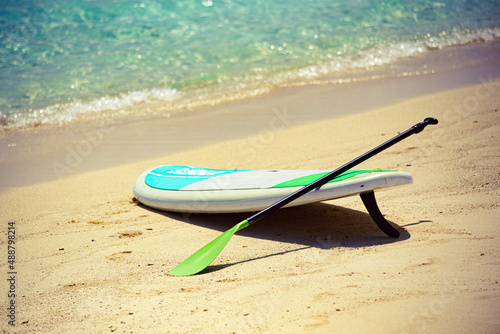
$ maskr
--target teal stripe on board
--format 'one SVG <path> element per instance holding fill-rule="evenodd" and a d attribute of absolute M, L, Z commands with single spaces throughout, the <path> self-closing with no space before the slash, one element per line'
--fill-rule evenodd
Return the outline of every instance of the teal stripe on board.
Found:
<path fill-rule="evenodd" d="M 183 166 L 171 165 L 169 166 L 163 166 L 151 170 L 145 178 L 145 183 L 150 187 L 163 190 L 179 190 L 188 185 L 215 177 L 240 171 L 242 170 L 224 170 Z"/>

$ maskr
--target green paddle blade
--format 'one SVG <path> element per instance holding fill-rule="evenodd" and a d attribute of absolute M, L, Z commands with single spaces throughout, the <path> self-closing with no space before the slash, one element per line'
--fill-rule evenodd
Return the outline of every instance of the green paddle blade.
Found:
<path fill-rule="evenodd" d="M 170 275 L 179 276 L 186 276 L 196 274 L 204 269 L 214 260 L 223 249 L 233 235 L 238 231 L 250 225 L 249 222 L 244 220 L 209 243 L 200 249 L 174 268 L 168 272 Z"/>

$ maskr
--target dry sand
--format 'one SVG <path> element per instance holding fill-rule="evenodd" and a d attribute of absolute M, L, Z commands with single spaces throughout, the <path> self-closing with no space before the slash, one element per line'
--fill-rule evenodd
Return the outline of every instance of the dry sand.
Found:
<path fill-rule="evenodd" d="M 16 327 L 7 324 L 8 284 L 1 284 L 0 328 L 7 332 L 30 333 L 303 333 L 500 333 L 500 150 L 500 80 L 477 85 L 425 96 L 368 112 L 279 130 L 268 128 L 254 136 L 215 144 L 158 158 L 66 177 L 61 180 L 8 189 L 0 194 L 2 234 L 6 235 L 8 222 L 16 222 Z M 164 213 L 136 205 L 133 200 L 132 183 L 141 172 L 150 167 L 162 164 L 183 164 L 220 168 L 306 168 L 333 169 L 427 117 L 437 117 L 440 122 L 358 166 L 364 168 L 397 169 L 413 173 L 415 184 L 378 193 L 377 197 L 382 211 L 401 231 L 400 239 L 387 238 L 372 222 L 358 197 L 354 197 L 282 210 L 234 236 L 226 248 L 205 272 L 191 277 L 171 277 L 167 271 L 247 215 L 189 215 Z M 1 238 L 4 260 L 0 266 L 4 282 L 7 275 L 7 238 Z"/>

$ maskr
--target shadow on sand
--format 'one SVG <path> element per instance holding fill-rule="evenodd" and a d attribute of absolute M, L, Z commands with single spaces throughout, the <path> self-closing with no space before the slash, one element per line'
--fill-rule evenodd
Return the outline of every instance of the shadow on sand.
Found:
<path fill-rule="evenodd" d="M 399 238 L 388 237 L 377 226 L 368 213 L 324 203 L 316 203 L 289 208 L 281 209 L 251 226 L 238 232 L 238 235 L 305 246 L 295 249 L 228 264 L 210 266 L 200 273 L 206 273 L 218 270 L 237 264 L 311 248 L 330 249 L 336 247 L 356 248 L 387 244 L 403 241 L 409 239 L 410 235 L 404 228 L 388 221 L 401 232 Z M 181 221 L 201 227 L 224 232 L 239 222 L 249 217 L 252 213 L 222 214 L 201 214 L 166 212 L 153 209 L 139 204 L 140 207 L 175 220 Z M 417 221 L 403 226 L 409 226 L 431 221 Z M 206 240 L 207 244 L 212 240 Z"/>

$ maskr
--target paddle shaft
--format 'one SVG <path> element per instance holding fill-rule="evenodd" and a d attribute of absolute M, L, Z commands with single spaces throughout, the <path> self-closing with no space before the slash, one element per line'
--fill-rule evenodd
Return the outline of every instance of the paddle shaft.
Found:
<path fill-rule="evenodd" d="M 314 189 L 322 186 L 341 174 L 345 172 L 364 161 L 383 151 L 393 145 L 414 134 L 421 132 L 428 124 L 436 124 L 439 122 L 434 118 L 427 118 L 422 122 L 416 124 L 407 130 L 399 134 L 391 139 L 367 152 L 331 172 L 317 180 L 278 201 L 250 217 L 246 219 L 250 225 L 256 222 L 276 210 L 284 206 Z"/>

